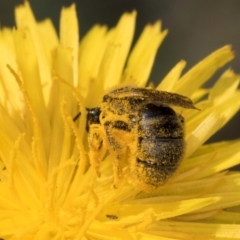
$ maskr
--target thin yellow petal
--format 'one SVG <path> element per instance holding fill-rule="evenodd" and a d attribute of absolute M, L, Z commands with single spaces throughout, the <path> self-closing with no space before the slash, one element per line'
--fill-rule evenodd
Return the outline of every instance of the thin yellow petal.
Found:
<path fill-rule="evenodd" d="M 31 9 L 28 1 L 25 1 L 23 5 L 18 6 L 15 10 L 15 16 L 16 20 L 17 28 L 22 30 L 27 28 L 31 37 L 32 41 L 31 45 L 35 47 L 35 53 L 37 57 L 37 63 L 39 70 L 38 75 L 39 73 L 41 85 L 44 86 L 43 92 L 44 96 L 45 104 L 48 103 L 49 99 L 48 100 L 51 83 L 51 66 L 49 65 L 48 64 L 46 52 L 48 50 L 44 48 L 44 44 L 41 40 L 39 31 L 36 20 L 35 19 Z M 17 42 L 14 43 L 17 45 Z"/>
<path fill-rule="evenodd" d="M 1 85 L 0 83 L 1 92 L 0 99 L 2 104 L 12 113 L 14 112 L 15 116 L 19 118 L 21 118 L 21 116 L 20 111 L 23 109 L 24 105 L 23 97 L 16 82 L 14 77 L 13 76 L 9 71 L 6 66 L 6 64 L 10 64 L 13 68 L 17 69 L 17 65 L 14 54 L 13 53 L 2 39 L 0 41 L 0 52 L 1 56 L 0 61 L 0 73 Z"/>
<path fill-rule="evenodd" d="M 69 78 L 65 79 L 69 81 L 71 80 L 75 86 L 77 85 L 78 77 L 78 57 L 79 37 L 79 33 L 78 35 L 79 30 L 75 4 L 72 4 L 70 7 L 62 9 L 60 21 L 60 42 L 61 46 L 66 48 L 70 48 L 72 52 L 72 69 L 73 73 L 72 79 L 67 79 Z M 60 76 L 64 78 L 66 76 Z"/>
<path fill-rule="evenodd" d="M 32 231 L 41 224 L 41 220 L 40 216 L 35 213 L 37 212 L 24 212 L 24 214 L 22 213 L 16 212 L 11 218 L 7 218 L 1 221 L 0 220 L 1 230 L 1 236 L 5 236 L 12 235 L 20 236 L 23 235 L 26 230 L 27 228 L 29 233 L 29 231 Z"/>
<path fill-rule="evenodd" d="M 53 170 L 59 163 L 61 157 L 62 151 L 56 151 L 56 149 L 61 149 L 62 144 L 64 139 L 62 136 L 64 136 L 64 124 L 61 116 L 60 107 L 63 101 L 66 101 L 66 108 L 69 113 L 73 116 L 77 114 L 76 106 L 76 102 L 73 101 L 74 98 L 71 90 L 66 86 L 60 83 L 61 82 L 54 81 L 52 87 L 50 100 L 56 104 L 51 105 L 50 108 L 52 115 L 52 132 L 51 145 L 49 157 L 49 171 Z M 73 52 L 71 48 L 67 48 L 65 47 L 59 46 L 56 52 L 54 63 L 55 73 L 62 78 L 68 82 L 72 83 L 73 81 L 74 70 L 73 61 Z"/>
<path fill-rule="evenodd" d="M 153 217 L 159 219 L 157 220 L 178 216 L 185 213 L 199 209 L 217 202 L 220 199 L 217 197 L 210 198 L 194 199 L 189 200 L 177 201 L 173 201 L 170 203 L 166 203 L 166 202 L 158 204 L 128 204 L 109 206 L 108 209 L 104 209 L 104 214 L 111 214 L 112 212 L 118 216 L 119 220 L 118 222 L 114 222 L 111 224 L 123 226 L 127 224 L 131 224 L 142 221 L 142 219 L 152 218 Z"/>
<path fill-rule="evenodd" d="M 117 27 L 109 33 L 110 35 L 108 44 L 99 70 L 98 80 L 104 82 L 104 88 L 107 89 L 117 85 L 120 81 L 122 72 L 131 44 L 134 32 L 136 15 L 135 11 L 131 12 L 133 13 L 128 13 L 123 15 L 119 21 Z"/>
<path fill-rule="evenodd" d="M 236 206 L 239 206 L 240 202 L 240 200 L 235 198 L 237 197 L 235 196 L 239 196 L 240 192 L 239 190 L 235 190 L 237 191 L 227 193 L 223 193 L 222 192 L 220 201 L 215 203 L 214 206 L 207 206 L 201 210 L 205 211 L 203 212 L 210 211 L 217 209 L 224 209 Z M 213 198 L 219 196 L 218 192 L 217 194 L 209 194 L 208 196 Z M 197 209 L 196 212 L 199 212 Z"/>
<path fill-rule="evenodd" d="M 206 219 L 206 222 L 211 221 L 213 221 L 217 223 L 232 224 L 232 223 L 240 225 L 240 213 L 236 213 L 228 211 L 221 211 L 219 214 L 215 215 L 209 219 Z"/>
<path fill-rule="evenodd" d="M 225 101 L 236 91 L 239 84 L 240 76 L 233 73 L 234 72 L 230 70 L 226 70 L 213 87 L 210 93 L 209 98 L 210 100 L 214 101 L 214 104 L 220 103 Z"/>
<path fill-rule="evenodd" d="M 168 31 L 165 30 L 161 32 L 161 26 L 160 22 L 157 22 L 153 25 L 149 25 L 145 28 L 140 37 L 131 54 L 127 63 L 127 66 L 123 74 L 123 82 L 126 84 L 135 84 L 141 87 L 145 86 L 150 74 L 152 68 L 156 53 L 161 43 L 164 39 Z"/>
<path fill-rule="evenodd" d="M 240 184 L 239 175 L 238 173 L 228 174 L 226 172 L 213 176 L 205 175 L 201 175 L 201 171 L 207 171 L 207 164 L 203 168 L 200 164 L 198 171 L 196 173 L 198 176 L 195 177 L 195 172 L 191 175 L 184 179 L 179 179 L 180 174 L 176 176 L 176 182 L 174 182 L 162 187 L 158 190 L 158 194 L 155 192 L 153 199 L 149 198 L 151 204 L 152 201 L 166 202 L 172 200 L 193 198 L 195 196 L 201 197 L 202 196 L 211 198 L 214 194 L 222 199 L 224 199 L 223 193 L 224 194 L 228 193 L 230 197 L 234 195 L 239 192 L 239 188 Z M 221 209 L 217 207 L 213 207 L 212 210 Z M 163 197 L 159 196 L 160 192 L 165 195 Z M 199 212 L 200 212 L 204 209 L 200 209 Z M 203 177 L 209 177 L 204 179 Z M 181 182 L 177 182 L 178 181 L 183 181 Z"/>
<path fill-rule="evenodd" d="M 40 38 L 43 45 L 44 53 L 46 57 L 47 62 L 49 67 L 52 68 L 53 64 L 53 57 L 55 53 L 57 47 L 59 43 L 57 34 L 54 28 L 53 24 L 50 19 L 47 19 L 39 23 L 38 24 L 37 26 Z M 49 37 L 46 37 L 47 36 Z"/>
<path fill-rule="evenodd" d="M 158 236 L 153 233 L 152 233 L 148 231 L 148 232 L 141 233 L 143 232 L 141 232 L 136 235 L 138 236 L 142 239 L 140 240 L 178 240 L 177 238 L 173 238 L 163 237 L 163 235 L 160 236 L 159 234 Z"/>
<path fill-rule="evenodd" d="M 39 70 L 38 59 L 32 37 L 30 31 L 27 29 L 24 30 L 26 31 L 18 30 L 15 33 L 15 43 L 17 56 L 17 60 L 19 65 L 23 82 L 30 99 L 33 110 L 39 120 L 39 124 L 40 124 L 44 139 L 46 153 L 50 152 L 49 151 L 50 135 L 50 125 L 47 112 L 46 105 L 45 105 L 41 83 L 41 79 Z"/>
<path fill-rule="evenodd" d="M 83 97 L 87 98 L 86 101 L 86 105 L 90 107 L 92 105 L 96 104 L 100 97 L 103 93 L 103 86 L 101 91 L 97 85 L 100 85 L 97 78 L 99 69 L 104 53 L 106 49 L 107 43 L 108 40 L 106 36 L 106 32 L 107 28 L 104 26 L 97 25 L 92 28 L 82 40 L 80 44 L 79 51 L 79 81 L 78 86 L 81 93 Z M 96 97 L 92 95 L 88 94 L 90 93 L 89 89 L 98 89 L 101 93 Z"/>
<path fill-rule="evenodd" d="M 180 240 L 185 240 L 194 239 L 198 240 L 207 239 L 217 239 L 221 240 L 226 239 L 239 239 L 240 237 L 240 226 L 236 224 L 216 224 L 210 223 L 206 224 L 202 223 L 186 222 L 176 222 L 162 221 L 154 225 L 149 233 L 153 233 L 157 235 L 176 238 Z"/>
<path fill-rule="evenodd" d="M 174 86 L 179 79 L 184 68 L 185 68 L 186 64 L 186 62 L 182 60 L 183 61 L 178 62 L 171 70 L 166 76 L 159 84 L 156 88 L 158 90 L 163 91 L 167 91 L 172 92 L 174 87 Z"/>
<path fill-rule="evenodd" d="M 232 142 L 231 145 L 226 143 L 227 144 L 223 144 L 221 149 L 218 148 L 211 152 L 199 155 L 200 156 L 193 157 L 186 160 L 184 162 L 182 167 L 186 170 L 194 168 L 198 168 L 197 167 L 201 169 L 201 172 L 200 170 L 191 177 L 194 179 L 198 179 L 215 174 L 218 172 L 228 169 L 239 164 L 240 164 L 240 159 L 239 161 L 240 153 L 240 141 L 235 141 L 237 142 Z"/>
<path fill-rule="evenodd" d="M 127 230 L 115 227 L 96 221 L 94 221 L 89 228 L 87 232 L 87 233 L 90 237 L 104 240 L 123 239 L 129 240 L 133 240 L 135 239 L 133 235 L 128 231 Z M 107 232 L 108 234 L 105 233 Z"/>
<path fill-rule="evenodd" d="M 15 47 L 14 42 L 13 33 L 12 29 L 3 27 L 0 32 L 0 42 L 3 42 L 5 46 L 9 51 L 12 55 L 15 51 Z"/>
<path fill-rule="evenodd" d="M 208 94 L 210 90 L 208 89 L 201 88 L 199 89 L 193 93 L 192 97 L 191 95 L 191 100 L 194 102 L 200 101 L 198 100 L 204 97 L 204 96 Z"/>
<path fill-rule="evenodd" d="M 219 49 L 201 61 L 195 66 L 191 69 L 183 76 L 180 78 L 178 82 L 174 88 L 174 92 L 187 96 L 191 96 L 194 92 L 197 89 L 205 83 L 217 70 L 228 62 L 233 59 L 234 55 L 229 45 L 224 47 Z"/>
<path fill-rule="evenodd" d="M 219 104 L 211 107 L 206 108 L 206 110 L 201 111 L 197 116 L 189 121 L 186 127 L 187 128 L 186 132 L 187 146 L 186 156 L 189 156 L 213 134 L 230 120 L 233 115 L 239 110 L 240 100 L 240 92 L 235 92 L 235 94 L 232 94 L 226 101 Z M 211 101 L 209 104 L 211 105 Z"/>

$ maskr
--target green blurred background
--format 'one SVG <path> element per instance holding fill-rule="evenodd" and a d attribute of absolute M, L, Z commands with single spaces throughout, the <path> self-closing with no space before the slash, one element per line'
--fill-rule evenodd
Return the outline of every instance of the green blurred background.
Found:
<path fill-rule="evenodd" d="M 162 45 L 158 53 L 154 67 L 150 79 L 155 82 L 159 82 L 166 74 L 179 60 L 183 59 L 187 61 L 187 66 L 184 71 L 189 69 L 206 56 L 215 50 L 227 44 L 231 44 L 236 54 L 236 58 L 226 68 L 231 68 L 240 74 L 240 0 L 184 0 L 180 1 L 174 0 L 75 0 L 80 23 L 81 38 L 87 32 L 90 27 L 96 23 L 106 24 L 110 27 L 114 26 L 123 12 L 136 9 L 138 13 L 136 34 L 135 39 L 136 40 L 144 26 L 148 23 L 152 23 L 160 19 L 164 29 L 169 29 L 169 33 Z M 29 0 L 37 20 L 42 20 L 47 17 L 51 18 L 57 30 L 58 29 L 60 12 L 62 6 L 68 6 L 75 1 L 69 0 Z M 14 7 L 22 3 L 22 0 L 0 0 L 0 26 L 14 26 Z M 238 138 L 240 137 L 240 112 L 224 128 L 212 137 L 209 141 L 224 140 Z M 220 70 L 216 75 L 206 86 L 211 86 L 217 78 L 224 70 Z"/>

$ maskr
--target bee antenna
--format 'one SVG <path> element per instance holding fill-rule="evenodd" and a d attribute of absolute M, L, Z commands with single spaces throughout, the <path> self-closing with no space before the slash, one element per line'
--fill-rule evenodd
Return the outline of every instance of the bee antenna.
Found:
<path fill-rule="evenodd" d="M 73 119 L 73 121 L 75 121 L 81 116 L 81 112 L 79 112 Z"/>

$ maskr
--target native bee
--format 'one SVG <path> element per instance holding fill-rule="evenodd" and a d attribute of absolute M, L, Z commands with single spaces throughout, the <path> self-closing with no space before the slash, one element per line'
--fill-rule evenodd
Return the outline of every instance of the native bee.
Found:
<path fill-rule="evenodd" d="M 142 189 L 148 191 L 156 188 L 164 184 L 176 171 L 184 154 L 185 145 L 184 136 L 184 118 L 170 107 L 172 105 L 184 108 L 193 109 L 197 109 L 189 98 L 178 94 L 146 88 L 128 87 L 123 87 L 112 91 L 103 96 L 100 107 L 88 109 L 87 120 L 88 142 L 89 142 L 91 163 L 95 168 L 99 177 L 100 175 L 99 166 L 100 162 L 99 157 L 104 150 L 109 150 L 114 156 L 113 168 L 114 172 L 114 186 L 117 186 L 118 181 L 122 176 L 123 160 L 127 158 L 131 177 L 133 183 Z"/>

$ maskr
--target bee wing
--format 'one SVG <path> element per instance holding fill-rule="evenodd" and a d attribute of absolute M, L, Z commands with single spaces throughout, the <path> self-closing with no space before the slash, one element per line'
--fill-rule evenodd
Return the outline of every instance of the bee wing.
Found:
<path fill-rule="evenodd" d="M 188 97 L 184 96 L 174 93 L 162 91 L 159 91 L 154 89 L 142 88 L 128 87 L 125 87 L 114 90 L 107 95 L 113 98 L 117 98 L 122 99 L 120 98 L 125 98 L 139 99 L 145 101 L 146 103 L 163 104 L 179 106 L 185 108 L 193 109 L 197 109 L 194 105 L 192 101 Z"/>

